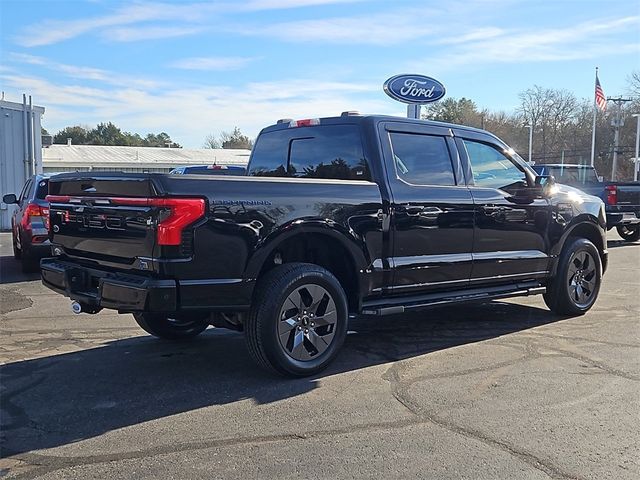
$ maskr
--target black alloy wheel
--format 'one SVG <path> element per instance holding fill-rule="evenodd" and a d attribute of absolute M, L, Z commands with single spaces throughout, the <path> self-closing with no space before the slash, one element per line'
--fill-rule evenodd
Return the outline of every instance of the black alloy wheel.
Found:
<path fill-rule="evenodd" d="M 567 244 L 560 255 L 556 273 L 547 289 L 544 298 L 546 304 L 554 312 L 563 315 L 580 315 L 586 313 L 596 301 L 600 288 L 602 276 L 602 267 L 599 253 L 595 246 L 588 239 L 578 238 Z"/>
<path fill-rule="evenodd" d="M 346 336 L 347 322 L 347 301 L 343 288 L 333 274 L 318 265 L 302 263 L 292 263 L 279 266 L 267 273 L 258 283 L 252 307 L 245 325 L 245 336 L 250 353 L 258 364 L 270 371 L 289 376 L 306 376 L 321 371 L 335 358 Z"/>

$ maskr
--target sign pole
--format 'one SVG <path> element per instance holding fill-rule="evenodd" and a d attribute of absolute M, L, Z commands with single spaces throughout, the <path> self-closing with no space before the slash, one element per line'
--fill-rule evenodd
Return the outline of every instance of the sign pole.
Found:
<path fill-rule="evenodd" d="M 414 119 L 418 119 L 420 118 L 420 114 L 421 106 L 418 104 L 408 104 L 407 107 L 407 118 Z"/>

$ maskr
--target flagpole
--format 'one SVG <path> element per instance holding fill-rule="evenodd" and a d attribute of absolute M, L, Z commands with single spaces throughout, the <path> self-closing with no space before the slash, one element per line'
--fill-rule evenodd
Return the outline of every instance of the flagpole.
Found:
<path fill-rule="evenodd" d="M 594 165 L 595 151 L 596 126 L 597 110 L 596 97 L 594 92 L 593 113 L 592 138 L 591 155 L 591 167 L 595 166 Z M 597 83 L 598 68 L 596 66 L 596 81 Z M 594 85 L 596 84 L 594 81 Z M 595 88 L 594 91 L 595 93 Z"/>

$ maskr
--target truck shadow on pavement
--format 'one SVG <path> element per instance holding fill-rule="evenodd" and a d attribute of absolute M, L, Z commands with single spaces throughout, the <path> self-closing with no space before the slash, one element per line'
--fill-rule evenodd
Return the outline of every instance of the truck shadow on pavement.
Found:
<path fill-rule="evenodd" d="M 607 248 L 627 247 L 636 247 L 640 246 L 640 242 L 630 242 L 623 240 L 608 240 L 607 243 Z"/>
<path fill-rule="evenodd" d="M 350 332 L 340 355 L 327 371 L 313 377 L 298 379 L 285 379 L 262 372 L 251 362 L 241 333 L 211 328 L 190 343 L 174 344 L 144 336 L 107 342 L 102 346 L 88 348 L 71 353 L 59 354 L 7 364 L 1 367 L 1 420 L 0 457 L 65 445 L 121 428 L 209 406 L 229 404 L 247 399 L 263 404 L 294 397 L 321 387 L 318 380 L 325 377 L 418 356 L 457 346 L 486 340 L 561 320 L 547 310 L 517 304 L 493 302 L 472 306 L 464 305 L 433 309 L 410 315 L 355 320 L 350 323 Z M 53 350 L 63 345 L 82 349 L 92 336 L 106 334 L 93 325 L 80 339 L 56 338 L 46 337 L 37 348 Z"/>
<path fill-rule="evenodd" d="M 38 280 L 40 279 L 40 272 L 24 274 L 21 270 L 21 265 L 19 260 L 17 260 L 12 256 L 0 256 L 0 284 L 24 282 Z"/>

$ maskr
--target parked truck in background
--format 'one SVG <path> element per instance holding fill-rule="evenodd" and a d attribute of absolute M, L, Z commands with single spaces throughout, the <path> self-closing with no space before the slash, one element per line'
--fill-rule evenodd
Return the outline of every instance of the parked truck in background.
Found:
<path fill-rule="evenodd" d="M 103 307 L 132 314 L 143 329 L 160 338 L 183 339 L 195 336 L 211 325 L 243 330 L 251 356 L 261 365 L 280 374 L 299 376 L 319 372 L 334 359 L 346 336 L 348 317 L 399 314 L 436 305 L 540 294 L 550 309 L 562 315 L 583 315 L 595 303 L 607 264 L 606 223 L 603 201 L 571 187 L 553 184 L 551 177 L 539 176 L 513 150 L 487 131 L 449 124 L 384 116 L 363 116 L 346 113 L 338 117 L 280 122 L 261 131 L 251 155 L 247 176 L 71 173 L 50 180 L 51 239 L 55 256 L 41 262 L 43 284 L 73 300 L 75 310 L 94 314 Z"/>
<path fill-rule="evenodd" d="M 592 195 L 600 197 L 605 203 L 608 229 L 616 228 L 620 236 L 626 241 L 633 242 L 640 239 L 640 182 L 604 182 L 593 166 L 587 165 L 565 164 L 537 164 L 532 167 L 539 175 L 552 175 L 557 182 L 572 186 Z"/>

